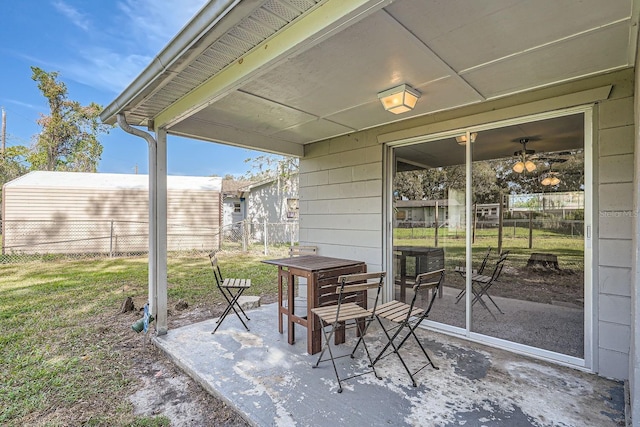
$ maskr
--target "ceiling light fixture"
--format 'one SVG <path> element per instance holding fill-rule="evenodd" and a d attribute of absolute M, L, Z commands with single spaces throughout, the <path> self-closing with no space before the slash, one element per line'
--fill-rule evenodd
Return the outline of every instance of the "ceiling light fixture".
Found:
<path fill-rule="evenodd" d="M 467 134 L 463 135 L 456 136 L 456 140 L 459 145 L 466 145 L 467 139 L 466 135 Z M 470 136 L 471 143 L 474 143 L 476 139 L 477 135 L 477 132 L 473 132 L 475 133 L 471 133 Z"/>
<path fill-rule="evenodd" d="M 522 173 L 526 170 L 527 172 L 531 172 L 535 171 L 537 167 L 532 161 L 527 159 L 527 155 L 535 154 L 535 150 L 527 150 L 526 145 L 530 140 L 526 138 L 523 138 L 517 141 L 523 145 L 523 149 L 515 152 L 514 155 L 517 156 L 521 156 L 521 160 L 518 161 L 513 167 L 513 171 L 517 173 Z"/>
<path fill-rule="evenodd" d="M 558 173 L 553 171 L 548 173 L 546 177 L 540 183 L 544 186 L 553 186 L 557 185 L 562 181 L 557 177 Z"/>
<path fill-rule="evenodd" d="M 412 110 L 415 106 L 420 95 L 420 92 L 414 89 L 410 86 L 406 84 L 401 85 L 378 93 L 378 97 L 386 111 L 389 111 L 395 114 L 400 114 Z"/>
<path fill-rule="evenodd" d="M 549 171 L 545 174 L 543 179 L 541 181 L 541 185 L 546 186 L 554 186 L 558 185 L 561 181 L 558 176 L 558 172 L 553 170 L 554 163 L 564 163 L 565 159 L 549 159 Z"/>

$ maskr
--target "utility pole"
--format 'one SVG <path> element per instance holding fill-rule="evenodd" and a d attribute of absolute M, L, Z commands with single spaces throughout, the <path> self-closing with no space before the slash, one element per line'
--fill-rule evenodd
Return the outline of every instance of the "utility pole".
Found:
<path fill-rule="evenodd" d="M 6 115 L 4 107 L 2 107 L 2 115 L 1 136 L 1 150 L 0 155 L 1 155 L 3 159 L 5 155 L 6 139 Z"/>

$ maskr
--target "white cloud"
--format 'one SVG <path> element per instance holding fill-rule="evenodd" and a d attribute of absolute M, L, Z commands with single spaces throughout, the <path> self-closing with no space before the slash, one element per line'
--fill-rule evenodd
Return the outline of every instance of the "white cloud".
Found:
<path fill-rule="evenodd" d="M 53 7 L 67 18 L 75 25 L 85 31 L 89 31 L 90 22 L 86 16 L 73 7 L 61 0 L 57 0 L 52 3 Z"/>
<path fill-rule="evenodd" d="M 13 99 L 6 99 L 7 102 L 15 105 L 29 109 L 36 110 L 41 110 L 41 106 L 36 105 Z"/>
<path fill-rule="evenodd" d="M 96 23 L 100 19 L 100 30 L 88 31 L 86 37 L 76 40 L 68 46 L 69 50 L 68 55 L 62 60 L 48 60 L 47 67 L 52 70 L 58 70 L 63 80 L 70 79 L 83 84 L 112 93 L 119 93 L 134 80 L 160 51 L 198 11 L 207 0 L 181 0 L 177 2 L 173 0 L 119 0 L 108 16 L 91 16 Z M 77 26 L 85 30 L 90 29 L 89 18 L 60 0 L 55 0 L 54 6 Z M 44 64 L 41 59 L 34 62 Z"/>
<path fill-rule="evenodd" d="M 173 1 L 141 0 L 123 0 L 118 2 L 117 7 L 124 16 L 128 30 L 128 34 L 140 43 L 146 42 L 148 47 L 152 48 L 155 53 L 167 44 L 178 32 L 197 12 L 206 2 L 206 0 L 182 0 L 178 2 Z"/>
<path fill-rule="evenodd" d="M 118 93 L 131 83 L 150 62 L 153 57 L 135 54 L 128 54 L 111 50 L 107 48 L 94 46 L 79 52 L 81 58 L 61 64 L 64 68 L 64 75 L 86 85 L 114 93 Z"/>

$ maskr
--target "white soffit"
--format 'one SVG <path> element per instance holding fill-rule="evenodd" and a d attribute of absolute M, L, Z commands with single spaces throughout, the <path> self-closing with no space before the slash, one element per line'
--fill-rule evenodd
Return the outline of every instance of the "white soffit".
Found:
<path fill-rule="evenodd" d="M 182 119 L 170 122 L 169 133 L 289 154 L 302 152 L 300 145 L 417 116 L 432 113 L 634 66 L 638 13 L 634 0 L 568 0 L 560 2 L 549 0 L 458 0 L 436 1 L 412 0 L 383 1 L 343 0 L 269 0 L 256 4 L 255 10 L 221 37 L 152 96 L 130 108 L 127 116 L 140 120 L 176 116 Z M 302 42 L 305 48 L 296 49 L 233 83 L 224 83 L 235 87 L 225 92 L 209 93 L 220 73 L 247 56 L 241 51 L 271 48 L 283 31 L 308 14 L 318 18 L 326 10 L 337 10 L 352 3 L 361 9 L 347 18 L 327 22 L 332 28 L 317 40 Z M 383 111 L 376 93 L 402 83 L 408 83 L 423 93 L 414 111 L 398 116 Z M 190 99 L 210 104 L 190 113 Z"/>

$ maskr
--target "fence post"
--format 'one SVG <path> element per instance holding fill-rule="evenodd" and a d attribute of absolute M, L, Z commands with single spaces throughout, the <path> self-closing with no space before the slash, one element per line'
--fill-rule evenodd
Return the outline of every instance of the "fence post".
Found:
<path fill-rule="evenodd" d="M 112 258 L 113 256 L 113 244 L 114 226 L 114 222 L 115 221 L 111 220 L 110 227 L 110 242 L 109 257 Z"/>
<path fill-rule="evenodd" d="M 267 220 L 265 217 L 264 222 L 264 233 L 263 231 L 264 239 L 264 255 L 267 255 L 268 253 L 268 245 L 267 226 Z"/>
<path fill-rule="evenodd" d="M 248 229 L 247 231 L 248 226 L 248 222 L 244 219 L 241 223 L 242 234 L 241 236 L 243 252 L 247 252 L 248 240 Z"/>
<path fill-rule="evenodd" d="M 439 214 L 438 209 L 439 211 L 439 205 L 437 199 L 435 202 L 435 214 L 434 221 L 435 225 L 434 234 L 434 246 L 438 248 L 439 232 Z"/>
<path fill-rule="evenodd" d="M 293 246 L 294 244 L 294 234 L 295 228 L 293 224 L 295 223 L 291 222 L 289 223 L 288 223 L 290 234 L 290 246 Z"/>
<path fill-rule="evenodd" d="M 529 211 L 529 249 L 532 249 L 533 231 L 533 211 Z"/>

